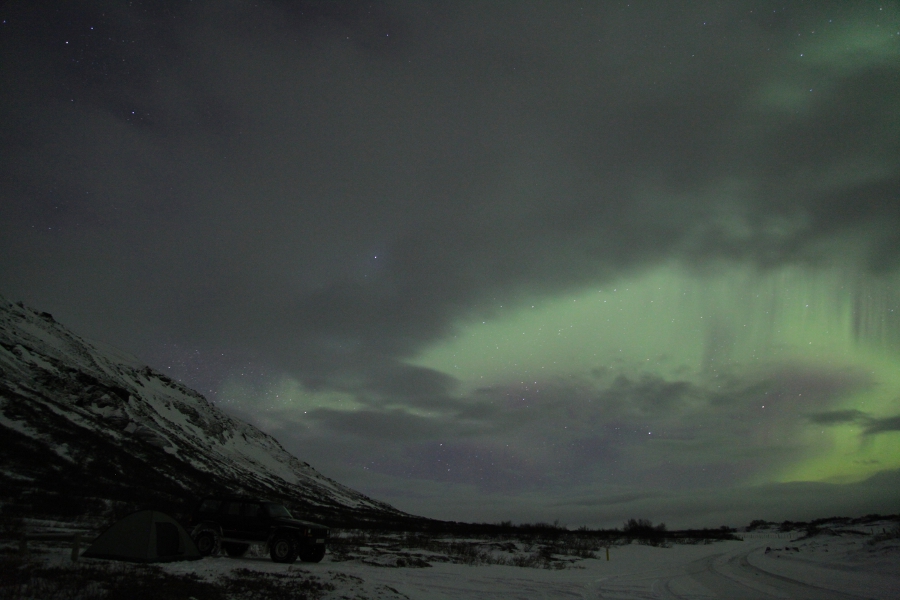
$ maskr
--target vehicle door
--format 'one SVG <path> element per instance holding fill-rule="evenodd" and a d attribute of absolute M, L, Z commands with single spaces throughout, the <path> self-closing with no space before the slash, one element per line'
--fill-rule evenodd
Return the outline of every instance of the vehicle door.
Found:
<path fill-rule="evenodd" d="M 244 502 L 241 507 L 241 521 L 242 535 L 245 539 L 249 539 L 263 541 L 267 540 L 268 529 L 263 506 L 257 502 Z"/>
<path fill-rule="evenodd" d="M 223 532 L 223 537 L 240 537 L 242 525 L 241 522 L 241 514 L 242 502 L 229 501 L 224 503 L 219 512 L 220 522 Z"/>

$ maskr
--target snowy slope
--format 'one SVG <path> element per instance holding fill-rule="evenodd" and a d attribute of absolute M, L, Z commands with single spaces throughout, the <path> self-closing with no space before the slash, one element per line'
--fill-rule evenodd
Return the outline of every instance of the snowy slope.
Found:
<path fill-rule="evenodd" d="M 408 517 L 386 504 L 378 502 L 325 477 L 287 452 L 273 437 L 222 412 L 197 393 L 119 351 L 85 341 L 54 320 L 52 316 L 0 298 L 0 456 L 0 485 L 5 502 L 22 502 L 22 494 L 44 498 L 49 489 L 59 502 L 66 496 L 134 501 L 164 498 L 171 502 L 215 491 L 243 492 L 281 499 L 311 515 L 333 522 L 344 518 L 374 520 Z"/>

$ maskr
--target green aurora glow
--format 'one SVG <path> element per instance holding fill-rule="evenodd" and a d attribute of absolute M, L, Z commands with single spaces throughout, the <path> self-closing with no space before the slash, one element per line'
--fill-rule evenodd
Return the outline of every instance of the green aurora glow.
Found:
<path fill-rule="evenodd" d="M 779 370 L 786 365 L 806 365 L 820 371 L 866 373 L 870 378 L 866 385 L 846 390 L 826 408 L 831 411 L 861 411 L 873 418 L 893 416 L 900 396 L 900 333 L 896 287 L 891 281 L 863 280 L 838 271 L 812 271 L 794 267 L 766 274 L 741 269 L 702 277 L 676 268 L 660 268 L 627 281 L 518 307 L 497 307 L 495 319 L 459 324 L 455 336 L 424 351 L 413 363 L 449 374 L 462 382 L 462 397 L 489 386 L 531 383 L 537 386 L 550 379 L 605 373 L 605 383 L 619 376 L 655 375 L 670 381 L 688 381 L 708 387 L 718 376 L 743 377 Z M 753 483 L 799 481 L 858 481 L 880 470 L 900 467 L 897 432 L 862 437 L 858 421 L 827 427 L 810 424 L 794 434 L 805 451 L 786 464 L 774 465 Z"/>

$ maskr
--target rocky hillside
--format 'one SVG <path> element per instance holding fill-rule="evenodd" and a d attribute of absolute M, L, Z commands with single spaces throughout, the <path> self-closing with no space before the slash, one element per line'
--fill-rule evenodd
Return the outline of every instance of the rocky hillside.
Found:
<path fill-rule="evenodd" d="M 315 469 L 288 453 L 275 439 L 251 425 L 228 416 L 197 393 L 123 353 L 84 340 L 55 321 L 52 316 L 0 298 L 0 499 L 8 510 L 27 510 L 35 514 L 75 515 L 150 505 L 182 513 L 202 494 L 225 492 L 254 494 L 282 502 L 308 518 L 335 525 L 416 519 L 319 474 Z"/>

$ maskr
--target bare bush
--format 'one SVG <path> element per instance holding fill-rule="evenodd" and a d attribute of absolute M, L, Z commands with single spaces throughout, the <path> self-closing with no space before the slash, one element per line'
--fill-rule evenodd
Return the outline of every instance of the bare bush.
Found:
<path fill-rule="evenodd" d="M 325 583 L 301 571 L 293 571 L 286 574 L 257 572 L 246 569 L 238 569 L 216 582 L 205 581 L 195 574 L 174 575 L 166 572 L 157 566 L 116 562 L 103 563 L 81 562 L 65 566 L 51 566 L 15 555 L 0 557 L 0 600 L 154 600 L 174 598 L 192 598 L 196 600 L 262 600 L 272 598 L 284 598 L 294 600 L 314 600 L 335 589 L 331 583 Z"/>
<path fill-rule="evenodd" d="M 900 523 L 892 528 L 883 530 L 883 532 L 874 536 L 869 540 L 868 544 L 873 545 L 883 541 L 900 538 Z"/>

